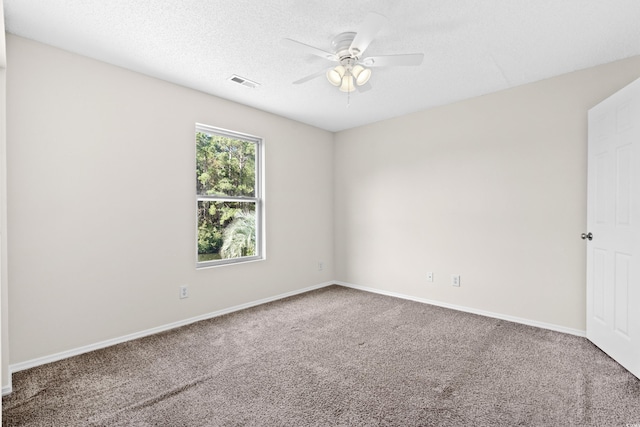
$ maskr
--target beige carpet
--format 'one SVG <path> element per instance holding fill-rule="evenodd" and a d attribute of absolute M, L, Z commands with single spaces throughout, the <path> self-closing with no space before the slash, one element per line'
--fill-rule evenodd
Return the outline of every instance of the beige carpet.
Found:
<path fill-rule="evenodd" d="M 640 381 L 583 338 L 568 335 L 398 299 L 334 286 L 206 321 L 168 332 L 13 374 L 14 393 L 3 399 L 3 426 L 462 426 L 613 426 L 640 425 Z"/>

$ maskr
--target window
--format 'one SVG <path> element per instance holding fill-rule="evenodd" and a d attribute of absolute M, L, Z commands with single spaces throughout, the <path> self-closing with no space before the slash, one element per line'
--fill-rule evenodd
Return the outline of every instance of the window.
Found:
<path fill-rule="evenodd" d="M 203 267 L 262 259 L 262 233 L 261 158 L 262 140 L 259 138 L 198 124 L 196 128 L 196 193 L 197 215 L 197 267 Z"/>

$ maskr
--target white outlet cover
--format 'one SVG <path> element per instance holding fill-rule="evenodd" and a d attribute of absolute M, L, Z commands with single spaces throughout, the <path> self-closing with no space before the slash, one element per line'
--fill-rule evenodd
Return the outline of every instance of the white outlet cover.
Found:
<path fill-rule="evenodd" d="M 187 298 L 188 298 L 188 288 L 185 284 L 184 286 L 180 286 L 180 291 L 179 295 L 180 299 Z"/>

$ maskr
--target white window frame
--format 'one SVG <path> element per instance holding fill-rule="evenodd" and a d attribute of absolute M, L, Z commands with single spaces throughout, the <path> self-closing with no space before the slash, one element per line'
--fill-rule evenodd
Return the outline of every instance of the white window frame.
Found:
<path fill-rule="evenodd" d="M 204 268 L 228 265 L 262 260 L 265 259 L 264 224 L 264 209 L 263 186 L 264 181 L 263 170 L 263 157 L 264 143 L 263 138 L 252 135 L 241 133 L 204 124 L 196 123 L 194 137 L 198 132 L 256 143 L 255 157 L 255 192 L 254 197 L 245 197 L 198 195 L 196 191 L 195 211 L 196 209 L 195 243 L 196 268 Z M 256 254 L 251 256 L 223 259 L 203 261 L 198 261 L 198 201 L 235 202 L 251 202 L 255 203 L 256 220 Z M 195 151 L 193 159 L 197 158 Z M 193 148 L 197 151 L 195 143 Z"/>

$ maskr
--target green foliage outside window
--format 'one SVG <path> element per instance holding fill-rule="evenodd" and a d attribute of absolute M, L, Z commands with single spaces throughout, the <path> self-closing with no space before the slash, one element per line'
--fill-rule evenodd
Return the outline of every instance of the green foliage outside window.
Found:
<path fill-rule="evenodd" d="M 254 142 L 201 132 L 196 132 L 196 187 L 199 198 L 197 207 L 198 211 L 198 261 L 252 256 L 256 254 L 256 200 L 249 200 L 256 197 L 256 143 Z M 200 196 L 216 196 L 213 199 Z M 250 198 L 247 200 L 239 200 L 235 198 Z M 227 198 L 232 200 L 219 200 Z"/>

